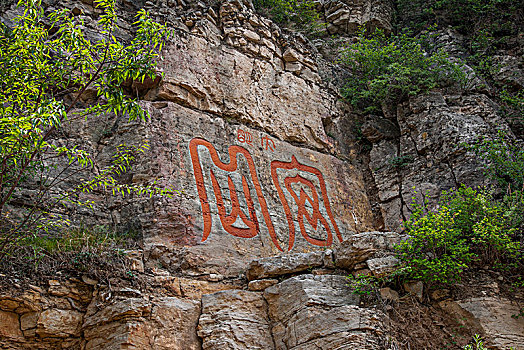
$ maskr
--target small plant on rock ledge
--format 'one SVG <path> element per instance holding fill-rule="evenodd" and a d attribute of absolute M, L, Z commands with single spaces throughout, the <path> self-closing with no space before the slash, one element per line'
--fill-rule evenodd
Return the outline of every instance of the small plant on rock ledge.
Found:
<path fill-rule="evenodd" d="M 378 294 L 379 282 L 377 278 L 373 276 L 369 275 L 360 274 L 356 276 L 350 274 L 347 278 L 348 280 L 348 284 L 352 289 L 352 293 L 357 295 L 371 297 Z"/>
<path fill-rule="evenodd" d="M 410 155 L 403 155 L 401 156 L 395 157 L 390 159 L 389 162 L 390 165 L 395 168 L 401 168 L 412 162 L 413 162 L 413 157 Z"/>
<path fill-rule="evenodd" d="M 485 347 L 484 342 L 481 337 L 480 335 L 476 334 L 473 337 L 473 342 L 463 347 L 465 348 L 462 349 L 467 350 L 489 350 L 487 349 L 489 348 Z M 515 350 L 513 349 L 515 348 L 511 347 L 507 350 Z"/>

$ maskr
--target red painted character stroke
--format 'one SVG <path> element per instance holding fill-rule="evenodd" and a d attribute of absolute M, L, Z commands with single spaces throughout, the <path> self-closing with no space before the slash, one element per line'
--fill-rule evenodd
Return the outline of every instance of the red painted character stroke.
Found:
<path fill-rule="evenodd" d="M 273 152 L 274 151 L 276 146 L 274 141 L 270 138 L 267 136 L 265 136 L 261 138 L 262 147 L 266 146 L 265 147 L 265 149 L 268 150 L 268 149 Z"/>
<path fill-rule="evenodd" d="M 197 147 L 202 146 L 208 149 L 213 163 L 220 169 L 227 172 L 233 172 L 238 170 L 237 154 L 242 154 L 245 158 L 249 168 L 251 179 L 253 183 L 265 222 L 269 232 L 272 241 L 278 249 L 282 251 L 276 236 L 265 199 L 258 179 L 254 162 L 250 154 L 245 148 L 235 145 L 229 147 L 229 163 L 223 163 L 220 159 L 216 150 L 212 144 L 206 140 L 199 138 L 193 138 L 189 144 L 189 148 L 198 192 L 202 208 L 204 227 L 202 242 L 206 240 L 210 235 L 212 224 L 212 217 L 204 180 L 204 176 Z M 246 177 L 242 174 L 242 185 L 248 208 L 249 216 L 241 210 L 235 186 L 230 176 L 228 174 L 228 185 L 230 194 L 232 210 L 227 214 L 223 199 L 221 190 L 213 170 L 210 170 L 211 181 L 217 204 L 218 212 L 223 228 L 229 233 L 237 237 L 250 238 L 256 236 L 259 231 L 259 225 L 256 213 Z M 232 226 L 239 217 L 248 228 L 240 228 Z"/>
<path fill-rule="evenodd" d="M 240 129 L 238 129 L 237 134 L 237 138 L 239 142 L 244 143 L 251 145 L 253 140 L 253 137 L 251 133 Z"/>
<path fill-rule="evenodd" d="M 330 246 L 333 241 L 333 235 L 331 227 L 320 211 L 320 207 L 319 196 L 315 186 L 312 181 L 297 174 L 295 177 L 286 177 L 284 180 L 285 187 L 295 201 L 298 207 L 297 218 L 302 236 L 310 243 L 317 246 Z M 290 207 L 278 178 L 278 169 L 291 170 L 295 169 L 315 175 L 318 179 L 320 187 L 322 200 L 333 228 L 340 242 L 343 240 L 331 210 L 327 193 L 326 185 L 321 172 L 316 168 L 299 163 L 293 155 L 291 162 L 273 161 L 271 164 L 271 172 L 272 178 L 280 199 L 283 205 L 289 228 L 289 250 L 293 248 L 295 237 L 295 225 L 293 216 Z M 327 235 L 325 241 L 308 236 L 304 223 L 304 217 L 316 231 L 319 223 L 325 228 Z M 301 187 L 299 196 L 294 190 L 291 185 L 295 183 L 302 184 L 311 190 L 313 197 L 312 199 Z M 313 209 L 311 216 L 305 206 L 307 201 Z"/>

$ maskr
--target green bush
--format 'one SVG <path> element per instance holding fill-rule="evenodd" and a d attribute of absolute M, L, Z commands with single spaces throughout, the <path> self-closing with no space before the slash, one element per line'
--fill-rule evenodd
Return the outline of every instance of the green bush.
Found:
<path fill-rule="evenodd" d="M 473 343 L 467 345 L 462 349 L 467 350 L 486 350 L 482 339 L 479 334 L 475 334 L 473 338 Z"/>
<path fill-rule="evenodd" d="M 419 204 L 414 201 L 412 205 L 413 213 L 404 225 L 410 238 L 397 246 L 398 253 L 405 266 L 410 277 L 432 283 L 439 283 L 450 284 L 459 280 L 463 271 L 469 268 L 475 263 L 489 264 L 491 266 L 513 268 L 521 265 L 522 257 L 522 247 L 515 237 L 516 230 L 503 205 L 494 201 L 491 195 L 482 189 L 475 189 L 463 187 L 443 193 L 439 202 L 438 209 L 434 211 L 428 210 L 427 203 Z"/>
<path fill-rule="evenodd" d="M 470 145 L 466 145 L 468 149 L 473 151 L 480 159 L 486 163 L 485 171 L 487 176 L 496 182 L 500 189 L 507 190 L 509 186 L 512 190 L 519 190 L 523 188 L 524 184 L 524 149 L 521 144 L 511 138 L 503 131 L 499 131 L 497 136 L 492 138 L 485 137 Z"/>
<path fill-rule="evenodd" d="M 302 29 L 309 32 L 315 31 L 317 29 L 320 16 L 316 9 L 316 3 L 311 0 L 254 0 L 253 3 L 256 9 L 263 12 L 267 12 L 276 23 L 287 24 L 293 23 L 297 25 L 298 29 Z"/>
<path fill-rule="evenodd" d="M 513 227 L 520 231 L 521 236 L 524 231 L 524 149 L 519 142 L 511 138 L 504 131 L 499 131 L 498 135 L 493 138 L 485 137 L 470 145 L 466 145 L 467 149 L 472 150 L 485 165 L 484 170 L 487 177 L 492 180 L 501 194 L 500 202 L 505 211 L 504 215 L 510 220 Z"/>
<path fill-rule="evenodd" d="M 398 16 L 396 23 L 397 30 L 408 29 L 419 32 L 431 26 L 442 28 L 450 27 L 466 36 L 464 50 L 469 51 L 469 55 L 466 59 L 468 63 L 477 73 L 487 80 L 492 81 L 492 75 L 497 62 L 493 60 L 494 53 L 498 50 L 518 49 L 518 41 L 514 38 L 523 33 L 522 18 L 524 11 L 524 2 L 511 0 L 397 0 Z"/>
<path fill-rule="evenodd" d="M 380 29 L 368 37 L 363 29 L 361 29 L 356 42 L 346 47 L 342 52 L 341 62 L 349 68 L 350 74 L 342 91 L 343 96 L 354 106 L 366 112 L 377 112 L 383 104 L 395 105 L 411 96 L 424 93 L 433 88 L 445 85 L 455 81 L 464 82 L 465 75 L 460 66 L 449 61 L 446 53 L 442 50 L 432 51 L 429 34 L 425 34 L 415 38 L 410 36 L 406 33 L 395 36 L 387 37 Z"/>
<path fill-rule="evenodd" d="M 511 91 L 506 87 L 501 90 L 500 96 L 502 104 L 503 111 L 505 119 L 509 121 L 514 124 L 519 125 L 524 129 L 524 88 L 516 91 Z"/>
<path fill-rule="evenodd" d="M 434 24 L 438 24 L 444 26 L 452 26 L 463 33 L 471 33 L 481 28 L 491 27 L 494 31 L 513 31 L 518 30 L 518 23 L 512 23 L 514 15 L 523 9 L 524 6 L 522 2 L 511 0 L 397 0 L 397 5 L 399 16 L 399 21 L 401 26 L 407 26 L 414 29 L 421 29 Z"/>
<path fill-rule="evenodd" d="M 357 295 L 364 296 L 374 296 L 378 295 L 379 291 L 379 279 L 373 276 L 369 275 L 360 274 L 356 276 L 354 276 L 351 274 L 346 277 L 348 281 L 348 286 L 352 289 L 352 293 Z"/>

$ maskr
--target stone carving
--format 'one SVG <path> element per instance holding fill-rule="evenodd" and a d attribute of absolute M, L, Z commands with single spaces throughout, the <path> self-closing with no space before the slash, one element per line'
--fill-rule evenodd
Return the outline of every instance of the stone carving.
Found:
<path fill-rule="evenodd" d="M 238 129 L 237 134 L 237 138 L 239 142 L 244 143 L 251 145 L 253 141 L 253 137 L 251 133 L 243 130 L 242 129 Z"/>
<path fill-rule="evenodd" d="M 340 242 L 343 240 L 335 220 L 331 211 L 325 183 L 322 173 L 318 169 L 299 163 L 293 155 L 291 162 L 272 161 L 271 166 L 271 173 L 274 184 L 277 190 L 285 212 L 289 227 L 289 247 L 292 248 L 295 237 L 295 230 L 294 219 L 290 207 L 278 178 L 278 170 L 293 170 L 305 172 L 316 177 L 320 187 L 320 196 L 314 183 L 310 180 L 298 174 L 293 177 L 288 176 L 284 180 L 285 187 L 294 199 L 298 209 L 296 214 L 301 233 L 306 240 L 311 244 L 319 246 L 330 246 L 333 240 L 331 227 L 320 211 L 320 204 L 319 197 L 322 198 L 327 214 Z M 304 217 L 315 230 L 317 230 L 319 221 L 327 233 L 327 238 L 323 240 L 309 236 L 304 225 Z M 300 188 L 300 195 L 297 195 L 292 185 L 296 183 L 301 184 L 305 186 L 312 192 L 313 199 L 306 193 L 303 188 Z M 313 209 L 312 215 L 310 215 L 306 207 L 306 200 Z"/>
<path fill-rule="evenodd" d="M 282 251 L 277 239 L 275 232 L 269 213 L 266 201 L 262 192 L 253 160 L 250 154 L 245 148 L 235 145 L 229 147 L 229 163 L 223 163 L 219 158 L 217 151 L 211 143 L 201 138 L 195 138 L 190 141 L 189 146 L 197 188 L 202 208 L 204 227 L 202 241 L 206 240 L 211 232 L 212 218 L 204 181 L 204 176 L 198 151 L 198 146 L 204 146 L 209 150 L 213 163 L 220 169 L 227 172 L 232 172 L 236 171 L 238 167 L 237 154 L 242 154 L 245 158 L 249 167 L 251 179 L 254 185 L 264 218 L 270 235 L 273 242 L 278 249 Z M 219 215 L 223 228 L 229 233 L 236 237 L 251 238 L 256 236 L 259 231 L 258 221 L 246 177 L 242 174 L 242 183 L 244 194 L 248 207 L 249 217 L 244 213 L 240 207 L 235 186 L 230 176 L 228 176 L 228 183 L 230 194 L 232 210 L 230 214 L 226 214 L 226 210 L 224 205 L 221 190 L 213 170 L 209 170 L 213 189 L 217 203 Z M 232 225 L 240 218 L 247 228 L 240 228 Z"/>
<path fill-rule="evenodd" d="M 298 223 L 300 232 L 307 242 L 313 245 L 324 247 L 333 245 L 333 231 L 341 243 L 343 239 L 331 210 L 325 182 L 322 173 L 316 168 L 299 163 L 294 155 L 290 162 L 276 161 L 271 162 L 271 176 L 288 221 L 289 235 L 288 251 L 292 250 L 295 240 L 295 219 Z M 201 205 L 204 225 L 202 241 L 206 241 L 210 234 L 212 225 L 212 216 L 198 147 L 203 146 L 209 151 L 212 162 L 221 170 L 230 173 L 239 171 L 237 155 L 242 154 L 248 164 L 250 181 L 254 187 L 263 217 L 273 244 L 281 251 L 283 251 L 278 239 L 272 222 L 253 159 L 249 151 L 242 147 L 237 145 L 230 146 L 228 150 L 229 156 L 229 162 L 225 163 L 220 160 L 218 153 L 211 143 L 201 138 L 193 138 L 189 144 L 190 152 L 197 189 Z M 242 190 L 246 202 L 247 212 L 241 208 L 236 187 L 231 176 L 227 175 L 231 212 L 227 212 L 223 194 L 214 170 L 210 169 L 209 174 L 219 217 L 224 230 L 235 237 L 248 238 L 254 238 L 260 231 L 259 222 L 246 175 L 242 174 Z M 315 231 L 325 231 L 325 239 L 314 237 L 307 233 L 304 218 Z M 238 129 L 238 141 L 247 142 L 247 135 L 252 142 L 252 134 Z M 289 203 L 285 190 L 294 201 L 294 205 Z M 238 219 L 242 222 L 244 227 L 234 226 Z M 274 143 L 269 137 L 265 137 L 266 145 L 270 141 Z M 292 209 L 296 208 L 296 212 L 292 214 Z M 293 177 L 290 173 L 297 173 Z"/>
<path fill-rule="evenodd" d="M 274 151 L 276 146 L 274 141 L 270 138 L 267 136 L 265 136 L 261 138 L 261 143 L 262 147 L 266 150 Z"/>

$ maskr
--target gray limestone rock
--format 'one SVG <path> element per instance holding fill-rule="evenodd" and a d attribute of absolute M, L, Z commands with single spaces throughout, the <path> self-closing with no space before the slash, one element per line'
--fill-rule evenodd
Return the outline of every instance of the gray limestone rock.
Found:
<path fill-rule="evenodd" d="M 409 206 L 414 195 L 420 204 L 423 194 L 429 201 L 429 207 L 434 209 L 441 191 L 463 184 L 470 186 L 482 185 L 486 182 L 482 169 L 473 154 L 465 150 L 463 143 L 472 143 L 482 136 L 496 135 L 497 129 L 502 129 L 512 135 L 508 125 L 498 113 L 499 106 L 485 94 L 453 95 L 435 91 L 424 95 L 413 97 L 406 103 L 398 107 L 396 114 L 401 136 L 398 140 L 382 139 L 373 145 L 370 155 L 370 168 L 377 187 L 383 216 L 388 230 L 398 231 L 402 230 L 402 222 L 410 216 Z"/>
<path fill-rule="evenodd" d="M 478 321 L 489 338 L 491 339 L 488 344 L 494 346 L 498 349 L 506 349 L 510 347 L 517 349 L 524 344 L 524 318 L 521 317 L 517 318 L 513 316 L 520 314 L 521 309 L 519 305 L 507 299 L 499 297 L 478 297 L 464 300 L 457 302 L 460 307 L 470 313 Z"/>
<path fill-rule="evenodd" d="M 219 350 L 230 349 L 275 349 L 270 329 L 270 325 L 267 313 L 267 306 L 262 294 L 248 291 L 235 290 L 220 292 L 202 296 L 202 313 L 199 319 L 198 328 L 198 336 L 202 338 L 202 350 L 215 349 Z"/>
<path fill-rule="evenodd" d="M 344 276 L 324 275 L 319 276 L 309 275 L 301 275 L 286 280 L 265 290 L 264 294 L 269 306 L 269 315 L 272 321 L 272 330 L 276 349 L 301 349 L 336 348 L 349 349 L 353 348 L 366 349 L 380 349 L 380 339 L 386 329 L 386 316 L 378 310 L 359 308 L 359 297 L 352 293 Z"/>
<path fill-rule="evenodd" d="M 264 279 L 262 280 L 254 280 L 249 282 L 248 285 L 248 289 L 252 291 L 262 291 L 269 287 L 274 285 L 280 282 L 276 279 Z"/>
<path fill-rule="evenodd" d="M 397 267 L 399 263 L 399 260 L 393 256 L 386 256 L 384 257 L 376 258 L 367 260 L 367 264 L 369 269 L 376 277 L 380 277 L 388 274 L 394 271 Z"/>
<path fill-rule="evenodd" d="M 311 252 L 309 253 L 296 253 L 265 258 L 258 259 L 254 260 L 250 263 L 245 276 L 251 281 L 257 279 L 280 276 L 303 271 L 315 267 L 323 266 L 322 252 Z"/>
<path fill-rule="evenodd" d="M 84 334 L 86 341 L 86 349 L 92 350 L 99 349 L 121 349 L 124 345 L 142 349 L 177 350 L 195 350 L 200 349 L 200 343 L 196 335 L 198 318 L 200 314 L 200 302 L 172 297 L 160 297 L 152 300 L 129 298 L 109 304 L 98 301 L 103 307 L 100 311 L 93 302 L 86 315 L 83 327 Z"/>
<path fill-rule="evenodd" d="M 394 232 L 367 232 L 358 234 L 352 236 L 335 249 L 335 266 L 346 269 L 353 269 L 356 265 L 365 261 L 379 251 L 385 252 L 389 251 L 389 252 L 393 251 L 395 245 L 400 243 L 404 236 Z"/>

